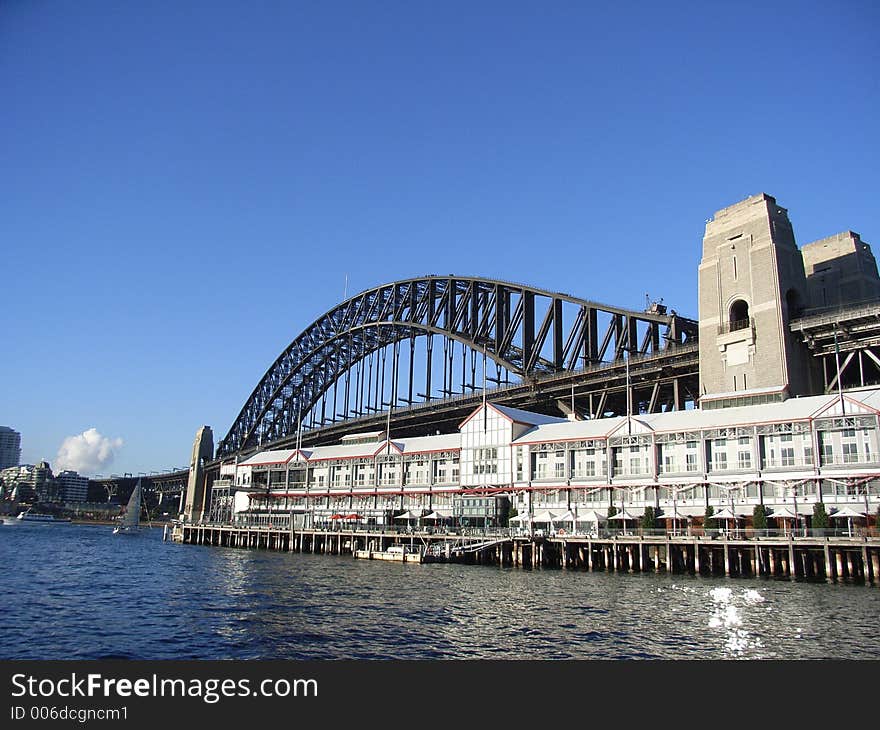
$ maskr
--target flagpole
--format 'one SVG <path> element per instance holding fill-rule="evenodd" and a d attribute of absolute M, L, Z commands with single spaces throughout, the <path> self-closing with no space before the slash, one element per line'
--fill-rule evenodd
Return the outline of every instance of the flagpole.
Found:
<path fill-rule="evenodd" d="M 301 402 L 298 396 L 297 401 L 297 420 L 298 424 L 297 429 L 297 435 L 296 444 L 297 456 L 299 456 L 299 451 L 301 450 L 302 434 Z"/>
<path fill-rule="evenodd" d="M 632 408 L 631 401 L 629 357 L 627 355 L 626 362 L 626 395 L 627 417 L 627 421 L 628 435 L 631 435 L 631 412 Z"/>
<path fill-rule="evenodd" d="M 845 402 L 843 397 L 840 361 L 840 356 L 837 332 L 837 323 L 835 323 L 834 330 L 835 358 L 836 362 L 837 378 L 838 390 L 841 409 L 841 415 L 845 415 Z"/>
<path fill-rule="evenodd" d="M 390 452 L 390 431 L 391 409 L 391 404 L 389 404 L 389 408 L 386 417 L 386 457 Z"/>
<path fill-rule="evenodd" d="M 487 351 L 486 345 L 484 343 L 483 352 L 483 375 L 482 398 L 484 429 L 484 434 L 487 430 L 487 404 L 486 381 Z"/>

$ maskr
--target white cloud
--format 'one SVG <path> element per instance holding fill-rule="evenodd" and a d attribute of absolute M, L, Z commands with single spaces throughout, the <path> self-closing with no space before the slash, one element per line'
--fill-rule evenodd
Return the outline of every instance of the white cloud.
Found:
<path fill-rule="evenodd" d="M 85 475 L 92 475 L 109 465 L 115 457 L 116 453 L 123 445 L 123 440 L 119 438 L 111 439 L 102 435 L 95 428 L 91 428 L 78 435 L 65 438 L 58 451 L 53 466 L 53 470 L 56 474 L 65 469 L 73 470 Z"/>

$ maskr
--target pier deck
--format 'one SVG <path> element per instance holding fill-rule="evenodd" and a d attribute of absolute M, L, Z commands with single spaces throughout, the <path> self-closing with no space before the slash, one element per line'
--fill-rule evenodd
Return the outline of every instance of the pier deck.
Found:
<path fill-rule="evenodd" d="M 657 572 L 745 577 L 770 576 L 836 579 L 849 578 L 873 584 L 880 582 L 880 539 L 868 536 L 834 536 L 736 537 L 721 535 L 616 535 L 605 537 L 574 535 L 539 537 L 512 535 L 401 532 L 374 530 L 337 531 L 314 529 L 296 530 L 273 527 L 197 524 L 176 524 L 171 539 L 180 543 L 319 554 L 354 555 L 358 551 L 382 553 L 392 546 L 421 550 L 425 562 L 452 562 L 533 568 L 570 568 L 591 571 L 635 572 Z"/>

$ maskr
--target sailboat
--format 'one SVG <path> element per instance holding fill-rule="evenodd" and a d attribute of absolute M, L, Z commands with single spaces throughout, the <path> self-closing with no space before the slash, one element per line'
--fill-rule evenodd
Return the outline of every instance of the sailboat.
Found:
<path fill-rule="evenodd" d="M 140 526 L 141 498 L 141 481 L 139 478 L 129 500 L 125 512 L 119 525 L 113 529 L 113 534 L 139 534 Z"/>

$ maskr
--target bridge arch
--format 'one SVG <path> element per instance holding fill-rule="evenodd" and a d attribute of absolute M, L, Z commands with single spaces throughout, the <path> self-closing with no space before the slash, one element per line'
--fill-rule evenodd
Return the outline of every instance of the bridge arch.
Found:
<path fill-rule="evenodd" d="M 696 323 L 656 306 L 641 312 L 599 304 L 566 294 L 493 279 L 453 276 L 428 276 L 388 283 L 359 293 L 326 312 L 295 338 L 265 372 L 218 447 L 217 455 L 222 457 L 291 436 L 301 428 L 309 430 L 342 420 L 414 403 L 481 389 L 488 380 L 497 384 L 614 361 L 635 355 L 649 355 L 696 339 Z M 461 376 L 456 382 L 457 366 L 452 367 L 458 350 L 461 358 Z M 328 418 L 325 407 L 332 390 L 332 415 Z M 337 403 L 344 382 L 344 403 L 340 414 Z M 415 382 L 417 344 L 420 378 Z M 495 376 L 486 373 L 489 362 L 495 366 Z M 405 383 L 401 397 L 401 375 Z"/>

